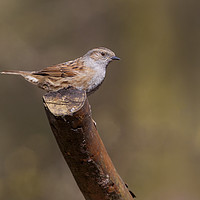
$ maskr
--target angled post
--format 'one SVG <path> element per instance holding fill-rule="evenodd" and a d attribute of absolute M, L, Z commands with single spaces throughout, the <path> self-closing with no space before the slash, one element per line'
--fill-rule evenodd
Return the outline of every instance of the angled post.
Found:
<path fill-rule="evenodd" d="M 85 92 L 70 87 L 70 88 L 60 90 L 56 92 L 51 92 L 43 96 L 43 100 L 46 113 L 52 130 L 61 151 L 82 193 L 86 200 L 133 200 L 134 194 L 129 192 L 129 191 L 125 184 L 117 172 L 111 160 L 99 135 L 91 114 L 90 106 Z"/>

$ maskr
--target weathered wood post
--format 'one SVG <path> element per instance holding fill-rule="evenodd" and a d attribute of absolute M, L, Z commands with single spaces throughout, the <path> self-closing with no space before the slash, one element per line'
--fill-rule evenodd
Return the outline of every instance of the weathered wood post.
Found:
<path fill-rule="evenodd" d="M 133 194 L 131 194 L 117 172 L 111 160 L 99 135 L 91 115 L 90 106 L 85 92 L 72 88 L 66 88 L 68 89 L 63 89 L 56 92 L 51 92 L 43 96 L 44 105 L 49 122 L 54 135 L 61 151 L 77 183 L 86 200 L 133 200 Z"/>

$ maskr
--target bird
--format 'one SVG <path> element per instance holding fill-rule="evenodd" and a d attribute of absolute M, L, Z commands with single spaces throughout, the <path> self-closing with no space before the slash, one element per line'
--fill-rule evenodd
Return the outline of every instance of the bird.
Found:
<path fill-rule="evenodd" d="M 57 91 L 64 88 L 73 87 L 77 89 L 86 91 L 87 95 L 89 95 L 98 89 L 101 84 L 105 78 L 106 74 L 106 70 L 109 63 L 114 60 L 120 60 L 120 58 L 116 56 L 114 52 L 107 48 L 103 47 L 99 47 L 88 51 L 85 55 L 74 60 L 69 61 L 48 67 L 38 71 L 20 71 L 14 70 L 2 71 L 1 74 L 7 74 L 20 75 L 26 79 L 29 82 L 48 92 Z"/>

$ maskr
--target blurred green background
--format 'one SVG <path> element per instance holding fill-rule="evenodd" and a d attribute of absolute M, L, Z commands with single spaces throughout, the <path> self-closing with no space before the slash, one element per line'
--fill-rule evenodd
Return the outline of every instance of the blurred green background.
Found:
<path fill-rule="evenodd" d="M 189 199 L 200 200 L 200 63 L 200 0 L 104 0 L 100 1 L 88 0 L 58 1 L 44 0 L 0 0 L 0 70 L 16 69 L 29 70 L 38 69 L 79 57 L 93 47 L 104 46 L 110 48 L 121 58 L 121 62 L 114 62 L 108 66 L 107 78 L 98 91 L 89 98 L 92 107 L 93 117 L 97 123 L 97 127 L 116 168 L 123 179 L 135 193 L 138 199 L 159 200 L 182 200 Z M 84 199 L 75 182 L 59 150 L 49 126 L 42 103 L 42 96 L 44 92 L 25 81 L 21 77 L 1 75 L 0 82 L 0 199 L 23 200 L 67 200 L 79 200 Z"/>

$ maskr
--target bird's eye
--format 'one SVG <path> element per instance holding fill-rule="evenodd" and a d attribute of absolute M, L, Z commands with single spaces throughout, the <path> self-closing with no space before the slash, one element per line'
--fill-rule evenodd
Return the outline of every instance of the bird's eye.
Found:
<path fill-rule="evenodd" d="M 102 54 L 100 55 L 105 56 L 105 53 L 103 52 L 100 53 Z"/>

